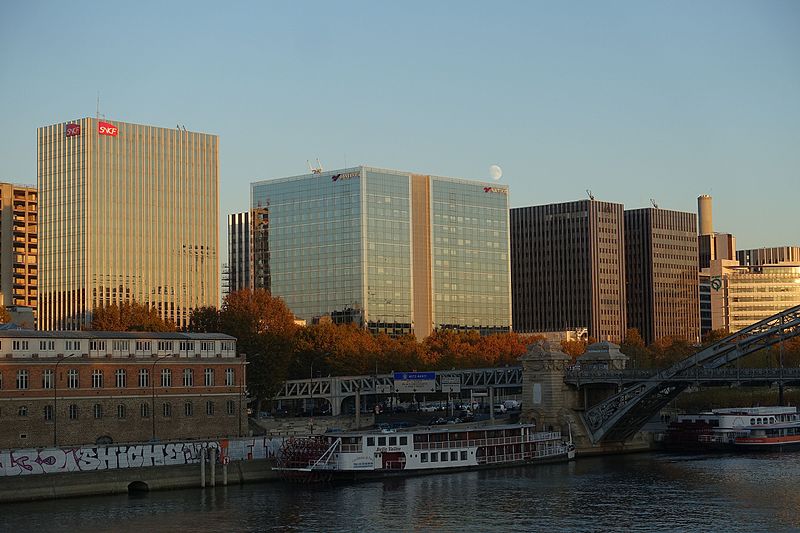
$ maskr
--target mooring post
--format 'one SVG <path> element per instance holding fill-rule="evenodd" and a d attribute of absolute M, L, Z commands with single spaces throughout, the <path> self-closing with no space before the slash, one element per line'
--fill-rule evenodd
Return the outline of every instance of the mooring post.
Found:
<path fill-rule="evenodd" d="M 228 479 L 227 471 L 227 467 L 228 467 L 227 463 L 224 459 L 223 461 L 223 465 L 222 469 L 223 477 L 223 486 L 227 486 L 227 477 Z"/>
<path fill-rule="evenodd" d="M 210 486 L 215 488 L 216 466 L 217 449 L 212 447 L 209 460 L 210 474 L 211 474 L 210 479 Z"/>
<path fill-rule="evenodd" d="M 201 488 L 205 488 L 205 472 L 206 452 L 206 448 L 202 448 L 200 455 L 200 462 L 201 484 Z"/>

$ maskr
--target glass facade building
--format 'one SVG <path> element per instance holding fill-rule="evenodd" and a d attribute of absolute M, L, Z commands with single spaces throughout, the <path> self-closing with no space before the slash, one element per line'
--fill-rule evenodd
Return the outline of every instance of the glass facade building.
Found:
<path fill-rule="evenodd" d="M 37 168 L 39 195 L 40 257 L 39 325 L 41 329 L 82 329 L 90 323 L 93 307 L 133 300 L 155 307 L 163 318 L 173 320 L 179 328 L 187 325 L 192 308 L 219 304 L 218 227 L 218 200 L 219 168 L 217 135 L 86 118 L 37 129 Z"/>
<path fill-rule="evenodd" d="M 352 322 L 374 331 L 396 335 L 413 333 L 422 339 L 437 328 L 472 329 L 483 332 L 508 331 L 511 327 L 507 188 L 485 183 L 366 167 L 348 169 L 252 183 L 251 202 L 253 273 L 255 284 L 283 298 L 297 316 L 308 321 L 327 316 L 339 324 Z"/>

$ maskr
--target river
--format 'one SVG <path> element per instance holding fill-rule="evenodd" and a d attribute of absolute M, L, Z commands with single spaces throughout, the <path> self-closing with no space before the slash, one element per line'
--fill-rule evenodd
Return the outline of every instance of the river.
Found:
<path fill-rule="evenodd" d="M 141 496 L 110 496 L 0 505 L 0 530 L 16 533 L 29 531 L 90 532 L 105 531 L 147 533 L 162 531 L 201 532 L 232 531 L 316 531 L 327 532 L 430 531 L 487 532 L 704 531 L 737 532 L 772 531 L 800 531 L 800 453 L 744 456 L 692 456 L 649 453 L 581 459 L 572 463 L 415 477 L 345 485 L 305 487 L 273 482 L 213 489 L 154 492 Z"/>

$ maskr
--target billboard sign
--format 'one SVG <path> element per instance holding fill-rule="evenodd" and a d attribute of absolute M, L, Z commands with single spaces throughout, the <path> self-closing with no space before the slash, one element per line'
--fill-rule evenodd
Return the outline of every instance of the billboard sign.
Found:
<path fill-rule="evenodd" d="M 104 135 L 116 137 L 118 134 L 118 128 L 111 123 L 103 122 L 98 122 L 98 132 L 100 135 Z"/>
<path fill-rule="evenodd" d="M 81 128 L 80 124 L 70 123 L 65 126 L 65 133 L 67 137 L 79 136 L 81 133 Z"/>
<path fill-rule="evenodd" d="M 436 372 L 394 372 L 394 387 L 396 393 L 432 393 L 436 391 Z"/>

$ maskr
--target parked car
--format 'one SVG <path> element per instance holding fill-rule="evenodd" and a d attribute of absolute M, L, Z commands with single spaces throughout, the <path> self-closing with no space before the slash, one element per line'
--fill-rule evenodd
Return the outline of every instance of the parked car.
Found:
<path fill-rule="evenodd" d="M 520 408 L 522 403 L 517 400 L 507 400 L 503 402 L 503 406 L 508 410 L 516 410 Z"/>
<path fill-rule="evenodd" d="M 447 420 L 445 418 L 441 417 L 435 417 L 429 421 L 428 425 L 443 425 L 447 424 Z"/>

